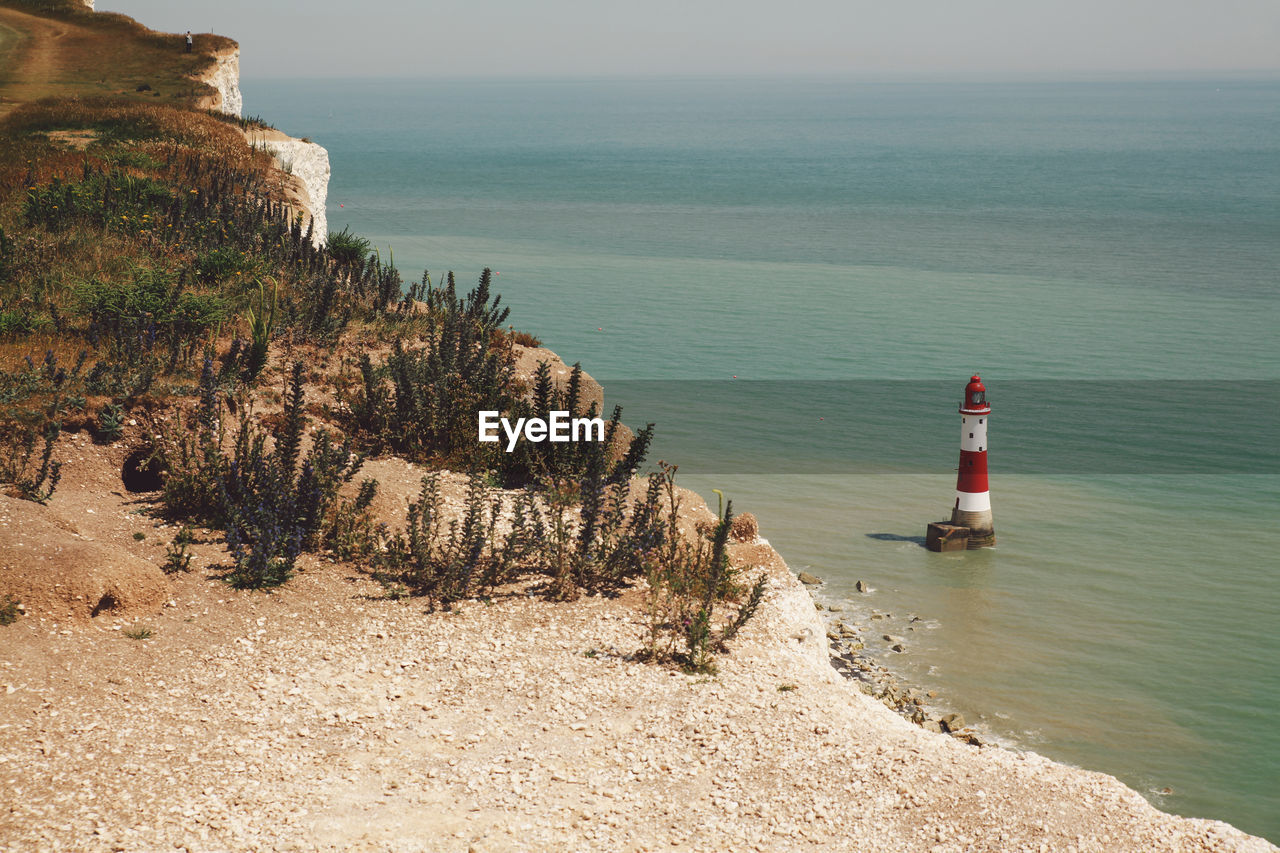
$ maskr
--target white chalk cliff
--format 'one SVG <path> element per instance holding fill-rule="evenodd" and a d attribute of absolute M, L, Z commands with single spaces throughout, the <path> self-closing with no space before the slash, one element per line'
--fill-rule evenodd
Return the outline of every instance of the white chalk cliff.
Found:
<path fill-rule="evenodd" d="M 275 157 L 277 167 L 289 177 L 286 182 L 290 202 L 301 212 L 312 227 L 312 243 L 318 247 L 327 240 L 326 204 L 330 169 L 328 151 L 316 143 L 292 137 L 273 129 L 253 128 L 245 131 L 246 138 L 252 146 L 266 150 Z M 239 85 L 239 48 L 216 54 L 217 63 L 204 79 L 217 93 L 205 103 L 207 107 L 238 117 L 242 116 L 243 100 Z"/>
<path fill-rule="evenodd" d="M 221 52 L 216 55 L 216 65 L 210 74 L 205 78 L 205 82 L 216 90 L 217 94 L 210 108 L 238 117 L 241 116 L 243 101 L 239 85 L 239 48 L 226 52 Z"/>
<path fill-rule="evenodd" d="M 316 143 L 288 136 L 278 131 L 250 131 L 248 136 L 251 143 L 272 153 L 276 159 L 278 167 L 294 178 L 298 188 L 298 205 L 312 221 L 312 243 L 319 247 L 327 238 L 326 198 L 331 171 L 327 150 Z"/>

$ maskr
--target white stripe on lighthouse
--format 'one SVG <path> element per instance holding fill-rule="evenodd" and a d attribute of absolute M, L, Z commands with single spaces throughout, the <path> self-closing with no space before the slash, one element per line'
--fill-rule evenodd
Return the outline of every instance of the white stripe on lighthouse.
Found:
<path fill-rule="evenodd" d="M 986 416 L 966 415 L 962 417 L 961 449 L 967 451 L 984 451 L 988 450 Z"/>
<path fill-rule="evenodd" d="M 958 503 L 958 509 L 964 512 L 988 511 L 991 509 L 990 492 L 972 493 L 957 491 Z"/>

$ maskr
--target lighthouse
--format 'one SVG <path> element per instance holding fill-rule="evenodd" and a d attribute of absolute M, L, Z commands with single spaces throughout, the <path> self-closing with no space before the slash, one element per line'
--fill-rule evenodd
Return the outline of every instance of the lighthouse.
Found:
<path fill-rule="evenodd" d="M 933 523 L 928 526 L 926 545 L 930 550 L 941 551 L 984 548 L 995 545 L 995 539 L 988 482 L 987 461 L 987 427 L 991 409 L 986 399 L 986 389 L 979 375 L 973 375 L 966 387 L 959 409 L 961 417 L 961 445 L 955 500 L 950 521 Z"/>

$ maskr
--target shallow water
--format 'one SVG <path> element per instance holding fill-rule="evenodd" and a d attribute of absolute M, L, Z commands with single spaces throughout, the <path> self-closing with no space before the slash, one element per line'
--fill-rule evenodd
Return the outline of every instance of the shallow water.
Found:
<path fill-rule="evenodd" d="M 372 237 L 409 273 L 455 269 L 465 283 L 489 265 L 516 324 L 597 376 L 631 423 L 658 421 L 657 457 L 681 462 L 681 480 L 705 494 L 718 487 L 751 512 L 791 565 L 827 579 L 823 594 L 865 614 L 884 611 L 909 648 L 890 663 L 1004 741 L 1119 777 L 1175 813 L 1218 818 L 1279 841 L 1280 584 L 1276 583 L 1279 387 L 1280 80 L 1230 77 L 1066 83 L 795 79 L 245 82 L 246 110 L 328 147 L 333 163 L 328 221 Z M 990 388 L 992 497 L 999 541 L 996 550 L 938 555 L 919 547 L 926 522 L 947 516 L 952 497 L 958 393 L 977 370 Z"/>

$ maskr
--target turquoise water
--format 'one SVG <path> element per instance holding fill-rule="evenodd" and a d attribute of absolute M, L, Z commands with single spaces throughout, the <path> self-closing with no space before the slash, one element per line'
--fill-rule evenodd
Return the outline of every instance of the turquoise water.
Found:
<path fill-rule="evenodd" d="M 656 457 L 681 462 L 683 482 L 707 494 L 718 487 L 761 518 L 762 531 L 793 565 L 826 578 L 825 595 L 864 615 L 877 609 L 909 643 L 890 663 L 1005 741 L 1120 777 L 1168 811 L 1217 818 L 1280 841 L 1280 584 L 1277 580 L 1280 388 L 1280 79 L 1228 77 L 1185 80 L 1136 79 L 1066 83 L 791 79 L 245 82 L 246 109 L 328 147 L 333 163 L 328 220 L 372 237 L 408 272 L 456 270 L 465 282 L 489 265 L 518 325 L 602 379 L 631 422 L 659 421 Z M 925 523 L 946 516 L 952 499 L 958 393 L 976 370 L 990 388 L 992 497 L 1000 546 L 991 551 L 938 555 L 919 547 Z"/>

